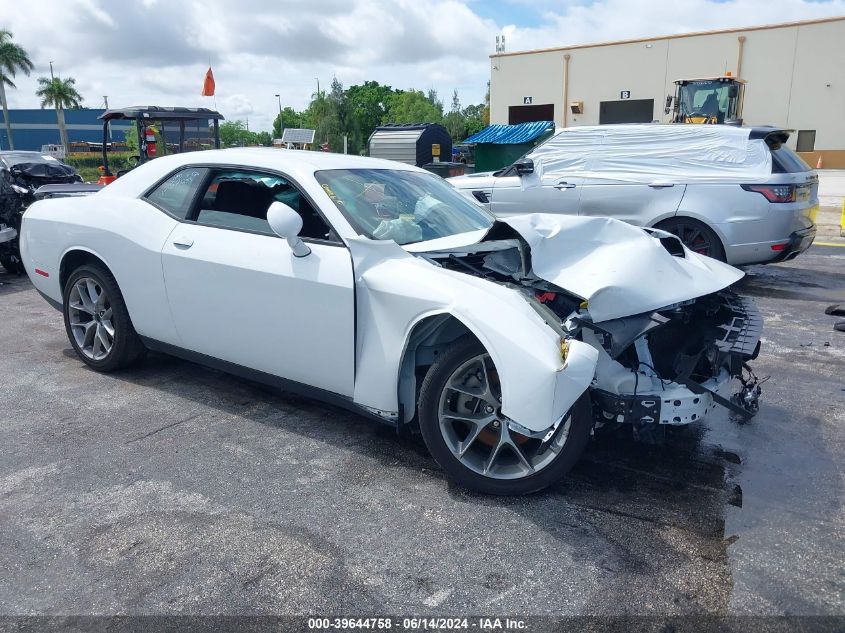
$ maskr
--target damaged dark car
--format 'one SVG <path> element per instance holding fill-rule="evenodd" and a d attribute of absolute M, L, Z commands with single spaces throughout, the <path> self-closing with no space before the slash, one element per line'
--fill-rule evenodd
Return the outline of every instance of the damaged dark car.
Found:
<path fill-rule="evenodd" d="M 66 185 L 83 182 L 81 178 L 74 168 L 48 155 L 32 151 L 0 151 L 0 264 L 10 273 L 20 274 L 24 272 L 17 239 L 20 229 L 22 216 L 27 207 L 42 195 L 36 192 L 45 185 Z"/>

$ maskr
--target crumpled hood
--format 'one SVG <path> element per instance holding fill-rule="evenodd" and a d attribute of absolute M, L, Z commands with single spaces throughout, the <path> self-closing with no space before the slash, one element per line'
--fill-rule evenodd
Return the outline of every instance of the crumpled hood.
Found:
<path fill-rule="evenodd" d="M 532 269 L 535 275 L 588 301 L 588 311 L 595 322 L 643 313 L 719 291 L 741 279 L 745 274 L 731 266 L 685 249 L 686 257 L 672 256 L 659 240 L 639 228 L 614 219 L 542 214 L 528 214 L 499 218 L 520 234 L 530 246 Z"/>

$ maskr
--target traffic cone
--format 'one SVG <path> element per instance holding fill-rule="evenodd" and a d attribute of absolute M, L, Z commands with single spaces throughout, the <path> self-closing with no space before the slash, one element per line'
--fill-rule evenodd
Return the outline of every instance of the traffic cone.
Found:
<path fill-rule="evenodd" d="M 823 167 L 823 160 L 821 155 L 819 155 L 816 166 L 816 169 L 822 169 Z"/>

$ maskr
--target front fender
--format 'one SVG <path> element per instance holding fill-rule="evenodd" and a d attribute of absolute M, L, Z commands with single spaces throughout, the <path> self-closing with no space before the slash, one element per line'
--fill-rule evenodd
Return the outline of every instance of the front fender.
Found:
<path fill-rule="evenodd" d="M 363 406 L 393 413 L 398 411 L 397 388 L 402 357 L 414 325 L 424 318 L 437 314 L 449 314 L 461 322 L 485 347 L 498 371 L 502 390 L 502 413 L 529 429 L 540 432 L 558 421 L 591 383 L 598 353 L 588 345 L 572 340 L 566 364 L 561 361 L 558 335 L 547 325 L 516 290 L 479 278 L 435 266 L 427 261 L 409 254 L 392 241 L 379 242 L 357 237 L 349 242 L 355 270 L 357 331 L 354 401 Z"/>

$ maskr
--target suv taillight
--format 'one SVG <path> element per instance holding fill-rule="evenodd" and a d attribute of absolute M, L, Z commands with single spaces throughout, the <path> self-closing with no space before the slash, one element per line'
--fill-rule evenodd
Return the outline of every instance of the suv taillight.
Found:
<path fill-rule="evenodd" d="M 788 184 L 778 185 L 744 185 L 740 186 L 745 190 L 759 193 L 766 197 L 769 202 L 776 203 L 787 203 L 796 201 L 796 189 L 795 185 Z"/>

